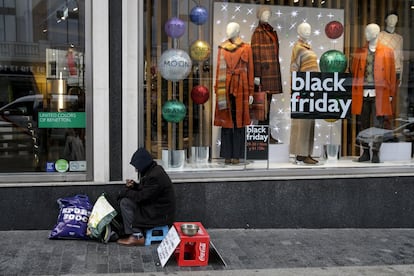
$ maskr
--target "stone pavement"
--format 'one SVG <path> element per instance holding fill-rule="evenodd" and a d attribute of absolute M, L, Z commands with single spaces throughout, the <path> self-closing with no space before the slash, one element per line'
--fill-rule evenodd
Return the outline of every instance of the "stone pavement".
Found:
<path fill-rule="evenodd" d="M 49 231 L 0 231 L 0 275 L 94 275 L 98 274 L 115 275 L 141 275 L 145 276 L 172 275 L 196 275 L 200 276 L 219 275 L 223 276 L 266 275 L 414 275 L 414 229 L 207 229 L 214 245 L 224 262 L 212 251 L 208 266 L 202 267 L 178 267 L 174 257 L 170 259 L 164 268 L 160 266 L 155 244 L 147 247 L 125 247 L 112 243 L 105 244 L 95 241 L 73 240 L 48 240 Z"/>

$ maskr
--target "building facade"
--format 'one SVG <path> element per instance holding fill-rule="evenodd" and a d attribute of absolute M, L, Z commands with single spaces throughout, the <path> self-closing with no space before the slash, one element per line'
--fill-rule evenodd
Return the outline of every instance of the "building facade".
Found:
<path fill-rule="evenodd" d="M 83 193 L 94 199 L 104 192 L 114 199 L 124 179 L 138 177 L 129 162 L 132 153 L 140 146 L 146 147 L 171 176 L 176 187 L 178 203 L 178 220 L 201 221 L 208 227 L 306 227 L 412 227 L 414 205 L 412 200 L 414 119 L 413 78 L 413 39 L 410 35 L 414 12 L 411 1 L 219 1 L 202 0 L 138 1 L 57 0 L 27 1 L 8 0 L 2 3 L 0 42 L 2 53 L 0 57 L 0 205 L 5 211 L 0 229 L 47 229 L 54 225 L 58 198 Z M 356 104 L 371 96 L 364 109 L 375 106 L 377 110 L 366 119 Z M 301 67 L 308 56 L 313 56 L 318 68 L 309 71 Z M 378 27 L 371 39 L 367 28 L 372 22 Z M 306 48 L 298 58 L 295 48 L 299 44 Z M 265 92 L 263 103 L 255 101 L 261 92 Z M 306 35 L 302 32 L 305 25 L 311 31 Z M 386 102 L 376 103 L 379 98 L 386 98 Z M 381 112 L 385 105 L 390 111 Z"/>

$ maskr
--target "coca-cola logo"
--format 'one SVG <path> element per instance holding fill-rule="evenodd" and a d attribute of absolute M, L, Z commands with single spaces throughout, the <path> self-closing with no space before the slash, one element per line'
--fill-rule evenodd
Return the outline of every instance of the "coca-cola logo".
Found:
<path fill-rule="evenodd" d="M 205 261 L 206 257 L 206 243 L 201 243 L 200 241 L 199 246 L 199 251 L 200 253 L 198 257 L 199 261 Z"/>

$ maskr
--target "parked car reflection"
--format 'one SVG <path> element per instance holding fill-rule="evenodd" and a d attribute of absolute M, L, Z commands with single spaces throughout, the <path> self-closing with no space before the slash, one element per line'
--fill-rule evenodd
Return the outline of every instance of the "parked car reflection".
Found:
<path fill-rule="evenodd" d="M 40 94 L 21 97 L 10 103 L 0 108 L 0 172 L 44 171 L 46 161 L 54 161 L 63 156 L 68 129 L 62 128 L 52 128 L 44 129 L 38 128 L 38 112 L 43 111 L 75 111 L 84 110 L 83 105 L 81 108 L 78 95 L 52 95 L 46 99 Z"/>
<path fill-rule="evenodd" d="M 359 132 L 357 136 L 357 140 L 364 143 L 370 144 L 375 143 L 398 142 L 409 142 L 414 143 L 414 120 L 406 120 L 399 126 L 393 129 L 385 129 L 373 127 L 364 130 Z"/>

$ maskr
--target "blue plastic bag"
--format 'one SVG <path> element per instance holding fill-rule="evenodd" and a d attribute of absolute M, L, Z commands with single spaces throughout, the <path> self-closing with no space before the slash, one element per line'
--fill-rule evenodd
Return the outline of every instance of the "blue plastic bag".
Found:
<path fill-rule="evenodd" d="M 72 197 L 60 198 L 56 201 L 59 205 L 60 211 L 58 217 L 57 223 L 49 235 L 49 239 L 89 239 L 86 232 L 88 226 L 88 222 L 93 206 L 90 201 L 87 195 L 76 195 Z"/>

